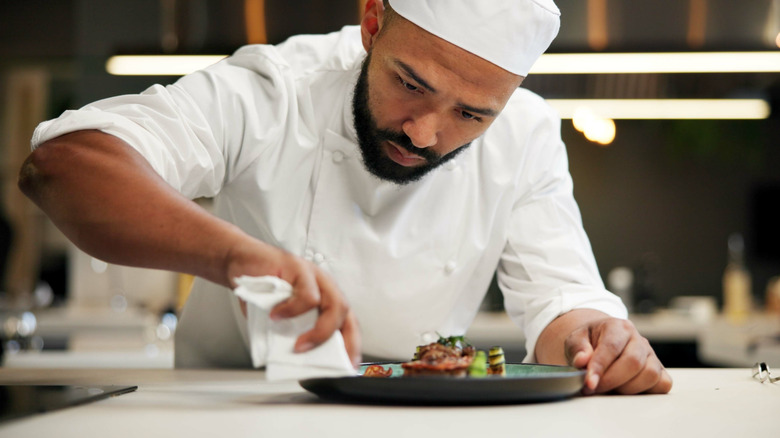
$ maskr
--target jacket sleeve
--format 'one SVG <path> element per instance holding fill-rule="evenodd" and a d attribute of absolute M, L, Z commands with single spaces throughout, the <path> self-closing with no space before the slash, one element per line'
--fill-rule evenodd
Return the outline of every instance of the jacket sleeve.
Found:
<path fill-rule="evenodd" d="M 548 324 L 558 316 L 574 309 L 585 308 L 596 309 L 618 318 L 627 318 L 627 310 L 619 298 L 604 288 L 588 238 L 583 228 L 580 213 L 574 198 L 565 147 L 560 137 L 560 118 L 545 104 L 541 104 L 542 111 L 535 113 L 535 120 L 523 134 L 525 146 L 517 183 L 517 195 L 508 225 L 506 245 L 502 254 L 498 269 L 499 286 L 503 293 L 508 314 L 524 331 L 526 339 L 526 362 L 535 362 L 534 351 L 538 337 Z"/>
<path fill-rule="evenodd" d="M 47 140 L 77 130 L 96 129 L 120 138 L 141 153 L 151 165 L 170 185 L 189 198 L 215 196 L 226 183 L 270 147 L 277 145 L 285 129 L 288 114 L 295 111 L 294 79 L 285 73 L 285 63 L 270 46 L 246 46 L 232 56 L 206 69 L 190 74 L 167 86 L 154 85 L 139 94 L 117 96 L 97 101 L 78 110 L 65 111 L 59 118 L 40 123 L 31 140 L 33 149 Z"/>

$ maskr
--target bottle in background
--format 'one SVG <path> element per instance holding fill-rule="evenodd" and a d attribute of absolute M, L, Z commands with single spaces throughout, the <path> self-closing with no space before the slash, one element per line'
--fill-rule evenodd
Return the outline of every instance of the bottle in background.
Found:
<path fill-rule="evenodd" d="M 767 284 L 765 295 L 765 309 L 767 313 L 775 315 L 780 315 L 780 276 L 777 276 L 770 278 Z"/>
<path fill-rule="evenodd" d="M 723 277 L 723 294 L 724 304 L 723 311 L 727 320 L 733 323 L 740 323 L 745 321 L 750 314 L 752 305 L 751 276 L 745 265 L 744 256 L 744 240 L 741 234 L 736 233 L 729 236 L 728 243 L 728 263 L 725 269 Z"/>

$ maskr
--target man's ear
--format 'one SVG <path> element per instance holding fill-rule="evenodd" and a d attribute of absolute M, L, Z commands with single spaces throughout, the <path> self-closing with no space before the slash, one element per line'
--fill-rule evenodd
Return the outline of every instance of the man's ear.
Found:
<path fill-rule="evenodd" d="M 372 45 L 380 29 L 384 10 L 383 0 L 367 0 L 364 13 L 361 22 L 361 32 L 362 42 L 365 49 L 368 52 Z"/>

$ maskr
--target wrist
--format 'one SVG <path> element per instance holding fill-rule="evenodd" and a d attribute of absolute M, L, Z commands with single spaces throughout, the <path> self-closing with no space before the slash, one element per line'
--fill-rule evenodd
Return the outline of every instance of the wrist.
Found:
<path fill-rule="evenodd" d="M 273 265 L 284 255 L 284 251 L 267 243 L 250 236 L 239 230 L 237 234 L 233 236 L 228 246 L 221 263 L 222 284 L 231 288 L 236 288 L 235 278 L 245 275 L 255 276 L 268 275 L 279 275 Z"/>

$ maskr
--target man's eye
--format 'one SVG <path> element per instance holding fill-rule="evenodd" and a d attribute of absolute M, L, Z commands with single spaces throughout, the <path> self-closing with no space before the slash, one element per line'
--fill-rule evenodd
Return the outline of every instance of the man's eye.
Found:
<path fill-rule="evenodd" d="M 480 120 L 479 117 L 476 116 L 466 111 L 461 111 L 461 116 L 463 119 L 470 120 Z"/>
<path fill-rule="evenodd" d="M 401 84 L 402 85 L 407 89 L 410 91 L 417 91 L 418 89 L 418 87 L 406 81 L 399 77 L 398 79 Z"/>

